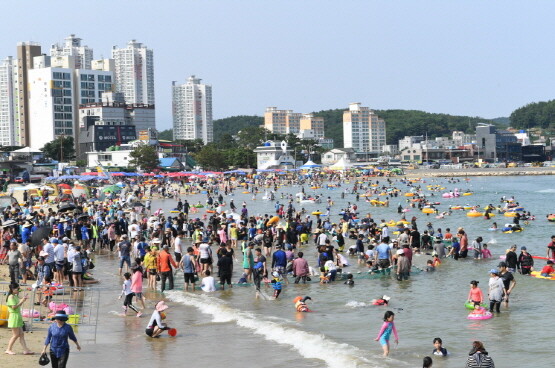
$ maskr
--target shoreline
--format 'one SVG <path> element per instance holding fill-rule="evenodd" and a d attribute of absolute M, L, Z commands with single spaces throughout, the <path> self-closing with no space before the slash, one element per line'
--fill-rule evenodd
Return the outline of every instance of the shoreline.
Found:
<path fill-rule="evenodd" d="M 526 176 L 549 175 L 555 175 L 555 168 L 551 167 L 538 167 L 520 168 L 480 168 L 472 169 L 474 168 L 466 169 L 427 169 L 405 170 L 404 176 L 409 177 L 434 177 L 443 178 L 447 177 L 488 176 Z"/>

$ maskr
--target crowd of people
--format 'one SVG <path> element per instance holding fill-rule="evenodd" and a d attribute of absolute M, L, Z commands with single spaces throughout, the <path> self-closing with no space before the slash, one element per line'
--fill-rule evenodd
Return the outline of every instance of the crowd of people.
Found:
<path fill-rule="evenodd" d="M 404 191 L 414 194 L 406 201 L 406 208 L 433 206 L 433 199 L 423 194 L 420 186 L 404 179 L 383 179 L 345 187 L 345 179 L 332 174 L 328 177 L 317 176 L 301 181 L 292 178 L 264 177 L 253 184 L 229 179 L 200 181 L 194 184 L 170 181 L 155 185 L 123 180 L 119 190 L 104 192 L 99 188 L 92 188 L 90 198 L 76 197 L 70 211 L 57 211 L 53 208 L 34 210 L 31 203 L 26 203 L 20 211 L 8 207 L 4 212 L 2 235 L 3 247 L 1 261 L 8 263 L 12 285 L 33 279 L 39 287 L 48 290 L 52 283 L 69 284 L 74 292 L 81 292 L 89 269 L 94 268 L 91 255 L 112 253 L 118 256 L 118 272 L 121 277 L 124 315 L 130 310 L 139 318 L 145 308 L 144 278 L 147 290 L 172 290 L 176 286 L 174 278 L 176 269 L 183 273 L 183 290 L 209 292 L 232 287 L 236 283 L 254 283 L 256 292 L 254 297 L 266 297 L 263 285 L 273 288 L 273 298 L 279 298 L 283 284 L 312 282 L 333 283 L 340 280 L 354 286 L 353 275 L 344 270 L 355 263 L 366 268 L 368 274 L 393 274 L 401 282 L 409 279 L 416 268 L 413 264 L 414 253 L 430 254 L 425 271 L 432 272 L 447 256 L 456 261 L 470 256 L 476 259 L 492 257 L 481 236 L 471 241 L 463 227 L 456 230 L 436 228 L 428 220 L 424 230 L 419 228 L 416 216 L 407 221 L 403 204 L 399 203 L 400 219 L 394 222 L 374 219 L 371 214 L 359 215 L 360 200 L 373 201 L 372 196 L 387 195 L 380 205 L 386 205 Z M 516 283 L 512 274 L 517 271 L 525 275 L 533 269 L 534 261 L 523 245 L 518 256 L 514 245 L 506 254 L 506 260 L 490 272 L 488 291 L 490 312 L 498 312 L 501 301 L 507 303 Z M 313 188 L 331 185 L 345 193 L 355 195 L 355 201 L 343 208 L 338 222 L 331 219 L 330 210 L 334 204 L 330 198 L 325 204 L 327 213 L 309 213 L 305 210 L 300 196 L 278 194 L 282 185 L 307 185 Z M 233 199 L 225 203 L 229 195 L 238 190 L 256 194 L 262 187 L 269 188 L 268 200 L 275 199 L 275 213 L 258 214 L 254 202 L 236 204 Z M 164 321 L 167 305 L 158 301 L 145 331 L 148 336 L 157 337 L 168 328 Z M 385 355 L 389 354 L 389 338 L 392 333 L 397 338 L 393 312 L 387 312 L 378 337 Z M 468 300 L 479 307 L 485 299 L 476 281 L 472 281 Z M 475 342 L 471 358 L 480 364 L 490 360 L 481 343 Z M 18 338 L 28 354 L 23 334 L 15 322 L 9 324 L 14 330 L 7 352 L 13 353 L 12 346 Z M 175 207 L 169 211 L 151 207 L 157 199 L 175 201 Z M 205 192 L 206 202 L 191 204 L 181 196 Z M 64 362 L 63 354 L 51 347 L 51 359 Z M 19 303 L 15 285 L 10 301 L 13 311 Z M 316 257 L 311 266 L 306 258 L 307 252 Z M 548 251 L 555 252 L 555 236 Z M 52 336 L 60 335 L 60 331 L 53 331 Z M 63 322 L 63 315 L 55 321 Z"/>

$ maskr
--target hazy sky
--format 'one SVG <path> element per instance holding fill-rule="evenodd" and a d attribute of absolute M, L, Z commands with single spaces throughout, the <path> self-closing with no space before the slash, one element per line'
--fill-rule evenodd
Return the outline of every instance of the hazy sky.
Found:
<path fill-rule="evenodd" d="M 555 33 L 555 1 L 452 1 L 448 0 L 328 1 L 229 0 L 165 1 L 51 1 L 11 2 L 0 24 L 0 57 L 14 55 L 17 41 L 37 41 L 48 52 L 50 45 L 61 41 L 72 32 L 81 37 L 86 45 L 94 48 L 95 58 L 109 57 L 112 45 L 125 46 L 130 39 L 136 39 L 154 50 L 157 116 L 158 129 L 171 127 L 171 81 L 183 82 L 193 73 L 213 86 L 214 118 L 245 114 L 262 114 L 267 106 L 306 112 L 332 108 L 344 108 L 351 102 L 359 102 L 376 109 L 398 108 L 487 117 L 508 116 L 514 109 L 530 102 L 552 99 L 555 82 L 552 38 Z"/>

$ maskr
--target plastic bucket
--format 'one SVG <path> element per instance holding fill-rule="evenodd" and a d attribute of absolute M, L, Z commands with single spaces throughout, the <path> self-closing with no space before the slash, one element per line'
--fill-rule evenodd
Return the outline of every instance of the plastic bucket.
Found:
<path fill-rule="evenodd" d="M 76 314 L 70 314 L 72 315 L 68 315 L 68 319 L 67 323 L 73 325 L 78 325 L 80 320 L 80 315 Z"/>

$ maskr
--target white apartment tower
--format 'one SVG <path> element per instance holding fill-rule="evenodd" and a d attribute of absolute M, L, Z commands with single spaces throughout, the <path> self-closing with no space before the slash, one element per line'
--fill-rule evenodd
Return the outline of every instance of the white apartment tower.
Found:
<path fill-rule="evenodd" d="M 212 104 L 212 88 L 210 85 L 202 84 L 200 79 L 192 75 L 185 84 L 178 85 L 174 81 L 172 85 L 173 125 L 173 138 L 187 140 L 202 139 L 205 144 L 213 141 Z"/>
<path fill-rule="evenodd" d="M 115 75 L 117 92 L 123 93 L 126 104 L 144 104 L 155 105 L 154 88 L 154 79 L 153 50 L 131 39 L 126 48 L 119 48 L 113 45 L 112 52 L 112 57 L 115 61 Z"/>
<path fill-rule="evenodd" d="M 30 114 L 29 118 L 30 126 L 30 146 L 34 148 L 41 148 L 47 143 L 62 135 L 75 137 L 76 147 L 78 143 L 78 108 L 80 104 L 100 102 L 103 92 L 113 92 L 113 84 L 114 76 L 112 71 L 98 70 L 74 69 L 75 62 L 72 56 L 53 57 L 45 56 L 38 56 L 33 59 L 34 63 L 33 69 L 28 71 L 28 82 Z"/>
<path fill-rule="evenodd" d="M 91 63 L 93 59 L 93 49 L 86 46 L 82 46 L 81 43 L 82 39 L 77 37 L 73 33 L 68 37 L 66 37 L 63 44 L 55 44 L 51 46 L 50 56 L 54 57 L 63 56 L 70 56 L 74 58 L 75 62 L 75 69 L 91 69 Z"/>
<path fill-rule="evenodd" d="M 14 96 L 13 73 L 14 60 L 13 60 L 11 56 L 0 62 L 0 146 L 11 146 L 16 145 L 15 141 L 14 124 L 14 102 L 15 104 Z"/>
<path fill-rule="evenodd" d="M 360 103 L 351 103 L 348 110 L 343 112 L 343 124 L 344 148 L 353 148 L 356 153 L 380 153 L 383 147 L 386 143 L 386 126 L 385 121 L 377 116 L 374 112 L 367 107 L 362 107 Z"/>

